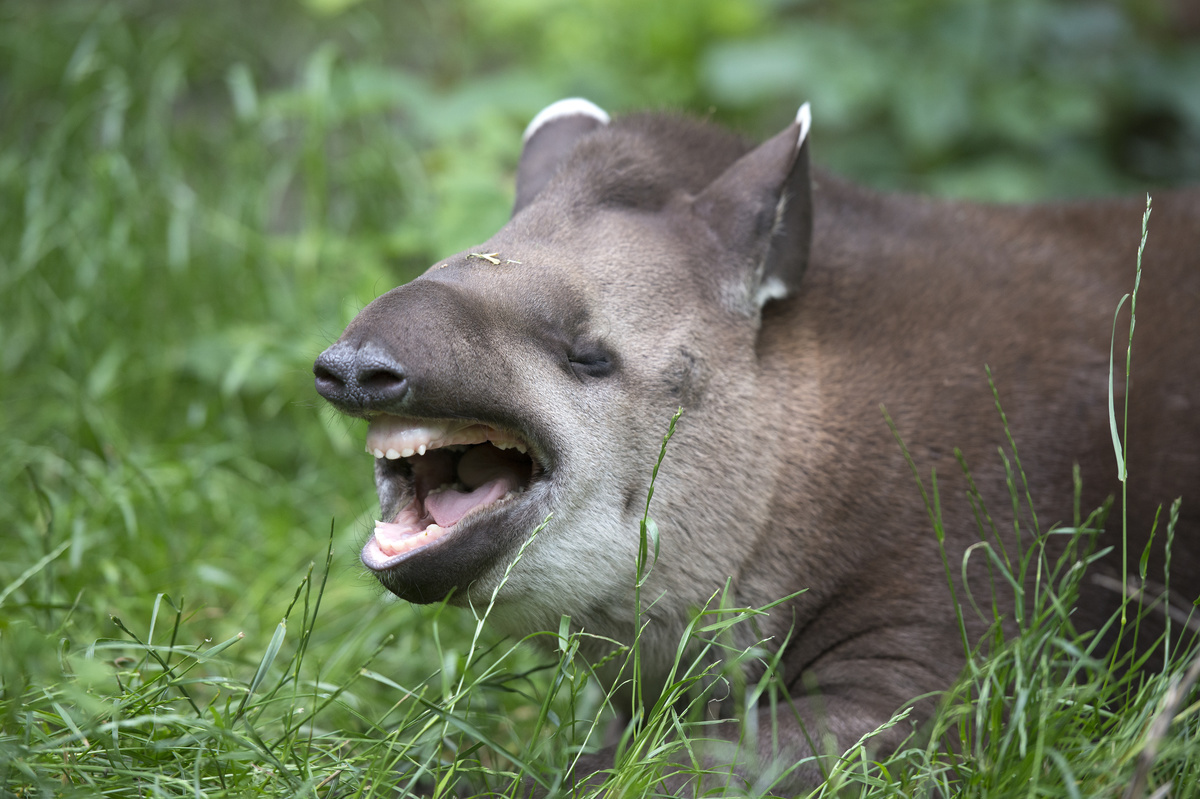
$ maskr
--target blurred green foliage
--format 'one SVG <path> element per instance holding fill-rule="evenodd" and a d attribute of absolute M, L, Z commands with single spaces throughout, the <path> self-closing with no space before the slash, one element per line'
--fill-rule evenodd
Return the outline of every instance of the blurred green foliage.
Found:
<path fill-rule="evenodd" d="M 662 0 L 428 0 L 424 2 L 256 0 L 252 3 L 3 0 L 0 4 L 0 542 L 0 658 L 7 699 L 21 684 L 63 679 L 62 654 L 103 636 L 121 637 L 108 616 L 147 621 L 155 594 L 169 591 L 188 610 L 185 637 L 224 640 L 240 630 L 264 640 L 335 518 L 336 563 L 313 652 L 333 669 L 395 632 L 382 672 L 423 675 L 430 656 L 420 613 L 387 612 L 355 564 L 375 504 L 361 430 L 323 409 L 311 387 L 311 361 L 364 304 L 441 256 L 482 240 L 506 220 L 522 127 L 542 106 L 565 95 L 585 95 L 616 112 L 651 107 L 708 115 L 758 138 L 781 128 L 804 99 L 814 102 L 816 159 L 873 185 L 996 199 L 1074 196 L 1194 181 L 1200 174 L 1200 33 L 1186 27 L 1171 0 Z"/>

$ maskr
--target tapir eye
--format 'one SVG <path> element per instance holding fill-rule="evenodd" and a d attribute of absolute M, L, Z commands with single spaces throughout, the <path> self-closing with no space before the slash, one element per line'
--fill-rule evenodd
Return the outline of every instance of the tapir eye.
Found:
<path fill-rule="evenodd" d="M 576 375 L 579 379 L 590 378 L 601 378 L 610 375 L 615 369 L 615 360 L 611 353 L 598 343 L 594 342 L 579 343 L 568 352 L 568 362 Z"/>

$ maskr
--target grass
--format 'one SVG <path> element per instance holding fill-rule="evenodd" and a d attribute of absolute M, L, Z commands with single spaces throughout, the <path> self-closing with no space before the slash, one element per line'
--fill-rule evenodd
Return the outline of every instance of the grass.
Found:
<path fill-rule="evenodd" d="M 0 796 L 368 796 L 514 794 L 520 771 L 553 790 L 582 747 L 598 743 L 611 712 L 578 656 L 579 638 L 549 632 L 557 658 L 491 635 L 481 615 L 389 602 L 355 563 L 375 506 L 360 429 L 321 408 L 311 388 L 311 361 L 365 302 L 443 255 L 476 244 L 504 221 L 522 126 L 547 101 L 578 91 L 640 105 L 674 103 L 704 110 L 709 99 L 695 82 L 706 42 L 767 27 L 715 0 L 634 15 L 604 36 L 582 10 L 569 15 L 520 61 L 506 46 L 526 26 L 524 5 L 501 8 L 479 29 L 462 25 L 481 8 L 468 4 L 359 4 L 338 15 L 329 3 L 258 2 L 252 7 L 63 0 L 0 5 L 0 571 Z M 1156 754 L 1136 795 L 1195 795 L 1200 705 L 1186 687 L 1191 650 L 1180 650 L 1150 679 L 1114 678 L 1092 639 L 1073 631 L 1065 611 L 1078 574 L 1066 563 L 1041 563 L 1036 545 L 1013 568 L 1046 575 L 1017 637 L 993 640 L 973 657 L 929 736 L 878 764 L 865 746 L 852 748 L 819 794 L 1116 796 L 1137 783 L 1148 750 Z M 619 793 L 642 794 L 671 770 L 698 771 L 689 742 L 705 734 L 700 689 L 724 678 L 710 656 L 765 658 L 764 650 L 726 651 L 729 625 L 753 622 L 753 611 L 723 607 L 719 595 L 693 625 L 698 654 L 682 658 L 667 697 L 626 733 L 613 779 Z M 678 45 L 681 62 L 647 80 L 647 57 L 581 62 L 609 42 L 651 41 L 685 25 L 692 38 Z M 735 686 L 743 701 L 785 703 L 769 674 L 759 685 Z M 1080 516 L 1078 552 L 1086 553 L 1088 519 Z M 646 558 L 655 539 L 647 502 Z M 1193 85 L 1174 73 L 1164 87 Z M 917 161 L 940 160 L 923 144 Z M 940 175 L 961 179 L 961 163 Z"/>
<path fill-rule="evenodd" d="M 476 619 L 460 650 L 442 642 L 442 607 L 425 611 L 439 667 L 409 685 L 380 672 L 376 661 L 397 642 L 384 638 L 349 668 L 328 668 L 313 646 L 333 560 L 333 531 L 322 569 L 305 572 L 266 645 L 237 657 L 246 644 L 242 633 L 216 643 L 182 644 L 197 619 L 166 595 L 157 595 L 143 624 L 111 620 L 121 635 L 92 641 L 82 652 L 11 620 L 6 624 L 2 752 L 3 784 L 10 795 L 312 796 L 519 795 L 534 781 L 552 791 L 566 790 L 561 777 L 588 739 L 598 738 L 598 706 L 606 701 L 589 682 L 590 667 L 576 659 L 581 635 L 557 632 L 558 660 L 528 667 L 517 642 L 488 641 L 485 631 L 490 604 Z M 1071 610 L 1106 509 L 1075 519 L 1073 528 L 1028 535 L 1027 546 L 1011 560 L 998 538 L 988 540 L 991 516 L 981 503 L 981 549 L 992 561 L 998 583 L 1033 587 L 1015 636 L 1006 635 L 996 615 L 992 638 L 968 649 L 968 665 L 960 681 L 947 692 L 929 729 L 883 761 L 875 761 L 866 738 L 842 754 L 813 796 L 1193 796 L 1200 790 L 1200 700 L 1193 696 L 1200 663 L 1197 638 L 1166 657 L 1163 671 L 1148 675 L 1126 668 L 1125 655 L 1098 650 L 1098 636 L 1072 628 Z M 665 693 L 623 737 L 607 789 L 618 795 L 652 795 L 660 779 L 671 774 L 712 775 L 693 753 L 694 742 L 704 737 L 703 706 L 712 687 L 728 681 L 742 658 L 771 658 L 765 648 L 720 653 L 729 661 L 723 671 L 712 656 L 724 632 L 759 612 L 718 605 L 698 612 Z M 741 708 L 781 698 L 770 667 L 758 686 L 740 686 Z M 655 532 L 647 499 L 639 582 L 653 565 Z M 4 599 L 18 594 L 63 552 L 61 547 L 4 589 Z M 1044 544 L 1052 534 L 1071 537 L 1062 555 L 1051 561 Z M 927 495 L 930 518 L 940 536 L 936 473 Z M 619 655 L 636 680 L 637 645 Z M 1011 484 L 1014 502 L 1027 497 L 1017 476 Z M 1173 538 L 1179 502 L 1175 502 L 1165 532 Z M 961 612 L 990 613 L 968 597 Z M 1134 626 L 1154 605 L 1134 604 Z M 768 784 L 756 786 L 755 795 L 772 795 Z M 667 454 L 668 431 L 655 473 Z M 888 725 L 904 722 L 906 708 Z"/>

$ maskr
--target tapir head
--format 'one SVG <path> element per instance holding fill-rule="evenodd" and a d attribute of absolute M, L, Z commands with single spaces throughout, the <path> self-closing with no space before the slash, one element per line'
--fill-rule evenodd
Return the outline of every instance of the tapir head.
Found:
<path fill-rule="evenodd" d="M 496 608 L 515 630 L 555 628 L 564 612 L 582 626 L 612 630 L 634 617 L 630 599 L 649 480 L 668 421 L 679 406 L 685 412 L 660 476 L 652 510 L 662 532 L 656 584 L 682 603 L 702 601 L 738 570 L 767 524 L 766 499 L 773 487 L 772 432 L 757 409 L 760 374 L 756 356 L 763 306 L 796 290 L 807 263 L 812 223 L 807 104 L 787 129 L 755 149 L 710 126 L 664 116 L 633 116 L 615 121 L 586 100 L 566 100 L 548 107 L 526 129 L 512 220 L 486 243 L 433 265 L 423 276 L 372 301 L 315 363 L 316 389 L 341 412 L 368 419 L 367 450 L 375 456 L 375 478 L 383 519 L 362 551 L 362 561 L 392 593 L 416 602 L 486 600 L 501 583 Z M 547 518 L 548 523 L 513 566 L 521 546 Z"/>

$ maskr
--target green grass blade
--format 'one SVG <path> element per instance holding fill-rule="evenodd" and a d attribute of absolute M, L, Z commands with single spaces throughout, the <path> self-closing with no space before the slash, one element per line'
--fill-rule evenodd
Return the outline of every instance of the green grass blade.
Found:
<path fill-rule="evenodd" d="M 1111 340 L 1108 379 L 1108 410 L 1111 439 L 1117 462 L 1118 478 L 1123 484 L 1127 478 L 1125 458 L 1121 440 L 1117 426 L 1117 419 L 1115 411 L 1114 382 L 1115 340 L 1115 333 L 1119 313 L 1125 302 L 1129 299 L 1131 295 L 1127 294 L 1121 298 L 1114 314 Z"/>
<path fill-rule="evenodd" d="M 71 544 L 70 540 L 62 542 L 53 550 L 45 555 L 24 571 L 15 579 L 7 585 L 0 595 L 0 607 L 2 607 L 7 598 L 27 581 L 40 572 L 56 559 L 63 554 Z"/>

